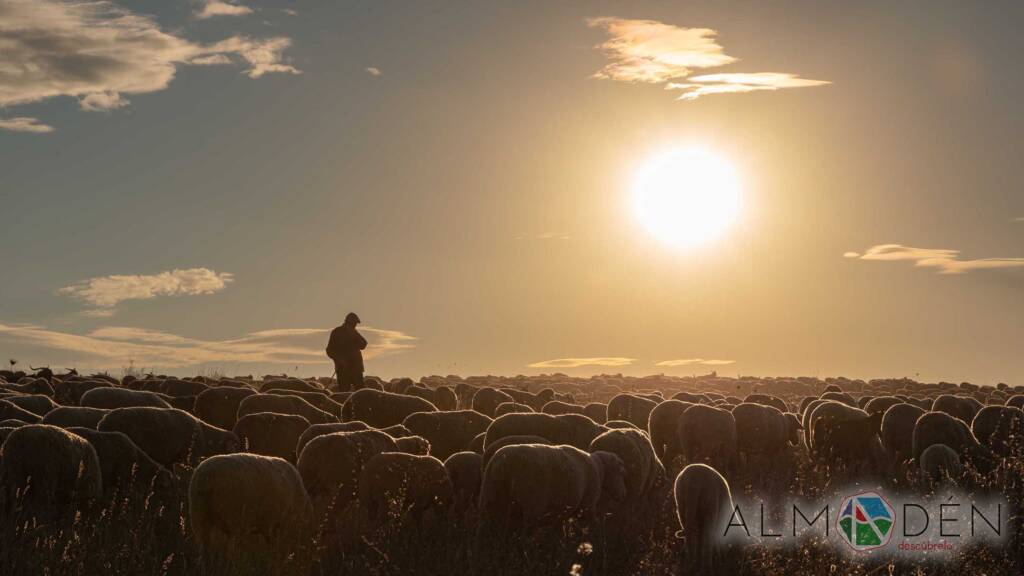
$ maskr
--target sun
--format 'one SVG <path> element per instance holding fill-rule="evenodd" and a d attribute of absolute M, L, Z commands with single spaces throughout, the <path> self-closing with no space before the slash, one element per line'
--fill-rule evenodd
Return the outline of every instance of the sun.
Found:
<path fill-rule="evenodd" d="M 689 248 L 710 242 L 720 237 L 737 220 L 740 209 L 740 181 L 733 166 L 723 157 L 701 147 L 669 149 L 656 155 L 643 164 L 636 174 L 632 189 L 632 206 L 637 219 L 649 232 L 661 240 L 678 248 Z"/>

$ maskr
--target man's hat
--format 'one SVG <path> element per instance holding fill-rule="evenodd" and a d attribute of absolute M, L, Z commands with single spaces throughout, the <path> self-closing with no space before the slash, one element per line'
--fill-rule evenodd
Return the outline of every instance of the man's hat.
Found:
<path fill-rule="evenodd" d="M 360 318 L 353 312 L 349 312 L 345 318 L 345 323 L 352 322 L 359 323 L 361 322 Z"/>

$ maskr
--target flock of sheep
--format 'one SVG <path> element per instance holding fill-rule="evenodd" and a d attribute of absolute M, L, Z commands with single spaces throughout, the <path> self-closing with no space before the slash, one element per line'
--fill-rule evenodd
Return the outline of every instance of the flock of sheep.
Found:
<path fill-rule="evenodd" d="M 1024 387 L 926 384 L 907 379 L 863 381 L 849 379 L 674 377 L 425 377 L 417 384 L 407 377 L 386 382 L 370 376 L 359 391 L 337 391 L 332 379 L 133 377 L 0 371 L 0 511 L 6 522 L 59 526 L 84 510 L 124 497 L 156 498 L 178 491 L 187 505 L 187 530 L 207 563 L 262 572 L 272 564 L 294 574 L 316 570 L 316 548 L 374 546 L 371 535 L 401 523 L 427 530 L 455 522 L 467 526 L 477 549 L 498 546 L 513 536 L 527 540 L 571 523 L 586 535 L 600 525 L 621 537 L 667 528 L 660 510 L 671 509 L 678 559 L 684 568 L 711 571 L 721 559 L 717 537 L 731 515 L 735 491 L 775 496 L 793 489 L 797 459 L 803 458 L 828 472 L 829 483 L 855 478 L 893 486 L 933 486 L 938 482 L 969 484 L 971 474 L 989 474 L 1010 462 L 1019 463 L 1024 417 Z M 464 558 L 470 567 L 478 554 Z"/>

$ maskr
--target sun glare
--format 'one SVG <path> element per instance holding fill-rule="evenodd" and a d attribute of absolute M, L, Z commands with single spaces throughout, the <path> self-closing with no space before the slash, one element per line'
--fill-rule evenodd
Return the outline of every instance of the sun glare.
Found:
<path fill-rule="evenodd" d="M 648 160 L 637 173 L 632 188 L 632 202 L 635 215 L 643 226 L 657 238 L 676 247 L 688 248 L 709 242 L 721 236 L 737 219 L 740 201 L 740 184 L 734 168 L 726 159 L 705 149 L 696 148 L 676 148 L 661 153 Z"/>

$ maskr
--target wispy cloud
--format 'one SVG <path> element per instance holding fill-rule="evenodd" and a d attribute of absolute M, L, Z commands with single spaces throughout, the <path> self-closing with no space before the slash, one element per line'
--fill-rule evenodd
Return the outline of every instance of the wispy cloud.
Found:
<path fill-rule="evenodd" d="M 675 359 L 662 361 L 655 364 L 656 366 L 663 367 L 675 367 L 695 365 L 715 366 L 728 365 L 735 363 L 735 360 L 710 359 L 694 358 L 690 358 L 686 359 Z"/>
<path fill-rule="evenodd" d="M 759 91 L 772 91 L 784 88 L 811 87 L 830 84 L 826 81 L 803 79 L 789 73 L 763 72 L 759 73 L 729 73 L 705 75 L 689 77 L 686 82 L 679 83 L 671 82 L 666 85 L 667 90 L 678 90 L 682 92 L 679 98 L 685 100 L 693 100 L 705 95 L 732 93 L 741 93 Z"/>
<path fill-rule="evenodd" d="M 603 29 L 610 38 L 598 46 L 611 61 L 593 77 L 619 81 L 664 84 L 666 89 L 682 91 L 678 99 L 691 100 L 710 94 L 737 93 L 826 85 L 828 81 L 804 79 L 788 72 L 725 73 L 690 76 L 695 69 L 716 68 L 737 62 L 736 58 L 726 54 L 716 39 L 717 32 L 713 29 L 680 27 L 653 20 L 637 20 L 608 17 L 586 19 L 589 26 Z M 672 82 L 682 79 L 686 82 Z"/>
<path fill-rule="evenodd" d="M 919 248 L 905 246 L 898 244 L 884 244 L 871 247 L 863 253 L 853 252 L 844 252 L 844 257 L 854 259 L 874 261 L 911 261 L 916 267 L 936 268 L 940 274 L 963 274 L 973 270 L 1011 268 L 1024 267 L 1024 258 L 1017 257 L 1007 258 L 989 258 L 969 260 L 960 260 L 960 250 Z"/>
<path fill-rule="evenodd" d="M 110 308 L 125 300 L 144 300 L 164 296 L 198 295 L 215 293 L 224 290 L 233 279 L 233 275 L 229 273 L 219 273 L 206 268 L 192 268 L 171 270 L 152 275 L 116 275 L 91 278 L 57 290 L 58 294 L 72 297 L 101 308 Z"/>
<path fill-rule="evenodd" d="M 253 8 L 232 2 L 217 0 L 207 0 L 201 3 L 194 15 L 200 19 L 206 19 L 221 16 L 241 16 L 253 13 Z"/>
<path fill-rule="evenodd" d="M 285 8 L 280 11 L 290 16 L 297 16 L 298 14 L 297 10 Z"/>
<path fill-rule="evenodd" d="M 298 70 L 286 62 L 283 53 L 291 41 L 284 37 L 256 39 L 236 35 L 207 45 L 162 30 L 153 18 L 138 14 L 106 0 L 67 2 L 52 0 L 5 0 L 0 8 L 0 108 L 31 103 L 63 96 L 76 98 L 84 111 L 109 110 L 129 105 L 125 95 L 149 93 L 166 89 L 182 64 L 208 65 L 241 62 L 246 64 L 245 73 L 254 79 L 271 72 L 297 74 Z M 48 127 L 32 119 L 8 119 L 5 128 L 33 132 L 46 132 Z"/>
<path fill-rule="evenodd" d="M 375 67 L 368 67 L 364 70 L 371 75 L 377 77 L 377 76 L 381 76 L 382 74 L 381 70 Z"/>
<path fill-rule="evenodd" d="M 619 357 L 594 357 L 590 358 L 565 358 L 548 360 L 529 364 L 528 367 L 535 368 L 576 368 L 586 366 L 595 366 L 616 367 L 627 366 L 635 362 L 635 359 Z"/>
<path fill-rule="evenodd" d="M 229 340 L 205 340 L 185 337 L 161 331 L 134 327 L 104 327 L 83 335 L 57 331 L 34 325 L 7 325 L 0 323 L 0 337 L 18 344 L 45 349 L 55 363 L 74 363 L 80 361 L 98 369 L 115 368 L 130 364 L 159 368 L 179 368 L 203 364 L 248 363 L 300 365 L 329 363 L 323 351 L 329 328 L 297 328 L 260 331 Z M 396 330 L 361 327 L 360 331 L 367 337 L 369 344 L 364 356 L 370 359 L 414 348 L 417 338 Z"/>
<path fill-rule="evenodd" d="M 53 132 L 53 127 L 39 122 L 38 119 L 30 117 L 15 117 L 11 118 L 0 118 L 0 130 L 6 130 L 19 132 L 36 133 L 46 133 Z"/>

